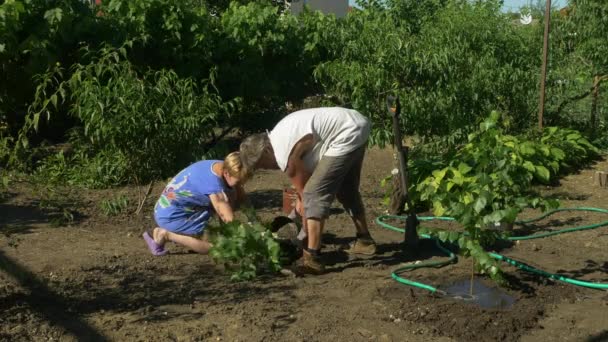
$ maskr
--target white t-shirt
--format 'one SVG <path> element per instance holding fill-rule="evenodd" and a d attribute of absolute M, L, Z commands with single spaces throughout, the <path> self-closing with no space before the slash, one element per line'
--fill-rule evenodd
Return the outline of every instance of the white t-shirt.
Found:
<path fill-rule="evenodd" d="M 269 137 L 277 163 L 282 171 L 286 170 L 288 159 L 295 144 L 308 134 L 313 134 L 314 148 L 304 156 L 304 162 L 309 172 L 313 171 L 320 159 L 324 156 L 343 156 L 355 150 L 367 142 L 370 130 L 370 123 L 368 119 L 355 110 L 337 107 L 322 107 L 302 110 L 289 114 L 279 122 L 269 134 Z"/>

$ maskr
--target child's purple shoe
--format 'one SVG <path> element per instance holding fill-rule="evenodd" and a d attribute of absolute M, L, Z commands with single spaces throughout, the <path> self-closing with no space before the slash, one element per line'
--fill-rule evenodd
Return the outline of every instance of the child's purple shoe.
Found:
<path fill-rule="evenodd" d="M 165 248 L 154 241 L 154 240 L 147 231 L 142 234 L 142 235 L 147 244 L 148 247 L 151 253 L 156 256 L 162 256 L 167 254 L 167 250 L 163 249 Z"/>

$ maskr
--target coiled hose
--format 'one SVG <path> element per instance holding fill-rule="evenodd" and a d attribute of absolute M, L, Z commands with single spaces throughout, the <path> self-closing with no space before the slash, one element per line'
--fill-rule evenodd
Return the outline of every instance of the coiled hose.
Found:
<path fill-rule="evenodd" d="M 445 294 L 443 291 L 429 285 L 404 278 L 400 276 L 402 273 L 420 268 L 429 267 L 441 267 L 458 261 L 456 255 L 442 245 L 441 241 L 426 234 L 420 234 L 421 237 L 435 240 L 436 245 L 438 249 L 447 255 L 450 259 L 442 261 L 434 261 L 422 262 L 397 268 L 392 273 L 392 278 L 398 282 L 407 285 L 416 287 L 430 291 L 434 293 L 440 293 Z M 496 260 L 502 261 L 526 271 L 570 284 L 578 286 L 596 289 L 608 289 L 608 283 L 600 283 L 584 281 L 567 277 L 563 275 L 551 273 L 538 269 L 524 263 L 502 255 L 497 253 L 489 252 L 489 255 Z M 550 232 L 523 236 L 506 237 L 505 240 L 514 241 L 537 239 L 555 235 L 585 230 L 594 229 L 608 225 L 608 220 L 602 222 L 589 225 L 567 228 Z M 596 212 L 608 214 L 608 210 L 604 209 L 588 207 L 579 207 L 577 208 L 561 208 L 549 211 L 538 217 L 532 219 L 516 221 L 515 224 L 527 224 L 541 220 L 557 212 L 566 211 L 579 211 Z M 393 226 L 383 221 L 389 219 L 405 221 L 407 217 L 392 215 L 383 215 L 376 218 L 376 223 L 386 229 L 392 230 L 397 232 L 404 233 L 404 229 Z M 417 218 L 421 221 L 430 221 L 434 220 L 449 221 L 456 221 L 451 217 L 422 216 Z"/>

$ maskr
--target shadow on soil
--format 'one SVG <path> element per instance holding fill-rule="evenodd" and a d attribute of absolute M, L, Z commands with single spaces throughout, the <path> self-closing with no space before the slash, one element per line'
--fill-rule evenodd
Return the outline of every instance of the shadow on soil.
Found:
<path fill-rule="evenodd" d="M 608 274 L 608 262 L 599 263 L 593 260 L 586 260 L 585 262 L 586 266 L 581 269 L 577 270 L 567 270 L 561 269 L 556 272 L 563 274 L 569 277 L 574 278 L 580 278 L 586 275 L 598 273 L 603 275 L 598 279 L 593 281 L 607 281 L 606 274 Z"/>
<path fill-rule="evenodd" d="M 9 194 L 4 196 L 0 203 L 0 234 L 7 236 L 14 234 L 26 234 L 31 233 L 33 226 L 39 224 L 49 224 L 54 227 L 76 224 L 86 218 L 78 209 L 82 208 L 82 204 L 78 200 L 69 198 L 58 201 L 47 201 L 36 200 L 21 204 L 6 203 L 6 199 L 12 195 Z"/>
<path fill-rule="evenodd" d="M 14 234 L 26 234 L 31 233 L 32 225 L 41 223 L 48 222 L 45 214 L 37 207 L 32 205 L 22 206 L 18 206 L 6 204 L 0 204 L 0 233 L 7 236 Z"/>
<path fill-rule="evenodd" d="M 31 291 L 31 295 L 12 295 L 2 300 L 1 304 L 8 305 L 17 301 L 21 302 L 25 302 L 52 324 L 60 326 L 81 340 L 98 341 L 107 341 L 107 338 L 76 315 L 67 315 L 69 308 L 66 299 L 49 288 L 31 272 L 7 256 L 0 250 L 0 270 L 6 273 L 16 280 L 21 286 Z M 3 308 L 4 311 L 9 308 Z"/>
<path fill-rule="evenodd" d="M 281 208 L 283 204 L 282 203 L 282 190 L 266 189 L 268 190 L 257 190 L 250 192 L 247 194 L 252 204 L 255 209 L 264 209 Z"/>
<path fill-rule="evenodd" d="M 348 247 L 348 243 L 355 240 L 352 238 L 339 238 L 332 234 L 324 234 L 323 240 L 327 243 L 340 246 L 341 248 L 323 253 L 323 258 L 327 265 L 332 265 L 338 267 L 331 267 L 328 271 L 329 273 L 336 272 L 341 272 L 348 268 L 367 266 L 376 266 L 381 265 L 392 266 L 415 261 L 424 261 L 435 257 L 439 257 L 447 259 L 446 255 L 437 248 L 434 240 L 428 239 L 421 239 L 418 251 L 409 251 L 404 248 L 403 243 L 378 244 L 375 256 L 354 258 L 344 251 Z"/>
<path fill-rule="evenodd" d="M 146 259 L 139 262 L 112 257 L 92 267 L 84 267 L 76 272 L 56 275 L 50 280 L 37 278 L 34 274 L 0 252 L 0 270 L 15 279 L 27 291 L 11 293 L 0 299 L 0 311 L 24 311 L 23 303 L 36 312 L 41 314 L 43 319 L 55 326 L 61 327 L 81 340 L 94 341 L 104 341 L 108 339 L 80 318 L 91 314 L 128 313 L 134 321 L 167 321 L 172 319 L 189 320 L 201 318 L 212 306 L 232 308 L 232 304 L 258 301 L 263 297 L 266 303 L 277 306 L 281 303 L 294 301 L 291 294 L 294 286 L 282 284 L 275 278 L 260 278 L 250 282 L 238 283 L 230 282 L 225 274 L 210 264 L 182 265 L 176 272 L 176 266 L 168 262 L 156 263 Z M 277 314 L 287 317 L 294 313 L 291 307 L 284 307 Z M 281 328 L 279 323 L 276 328 Z"/>
<path fill-rule="evenodd" d="M 582 217 L 572 217 L 565 219 L 552 219 L 537 223 L 534 222 L 525 224 L 516 224 L 513 231 L 513 235 L 518 236 L 524 236 L 542 232 L 549 232 L 562 229 L 570 228 L 582 225 L 584 220 Z"/>
<path fill-rule="evenodd" d="M 586 342 L 604 342 L 608 341 L 608 330 L 604 330 L 604 331 L 596 335 L 591 336 L 584 341 Z"/>
<path fill-rule="evenodd" d="M 119 312 L 139 310 L 144 317 L 154 312 L 156 308 L 165 305 L 184 305 L 202 303 L 206 306 L 211 305 L 243 302 L 267 295 L 269 291 L 288 294 L 292 287 L 277 284 L 271 279 L 261 278 L 251 282 L 235 283 L 229 282 L 225 274 L 216 269 L 214 265 L 195 265 L 191 267 L 184 267 L 179 272 L 171 271 L 169 265 L 157 266 L 148 264 L 143 267 L 132 267 L 119 262 L 111 262 L 110 264 L 83 269 L 85 275 L 83 279 L 79 279 L 74 287 L 70 286 L 70 282 L 65 281 L 66 290 L 75 300 L 74 304 L 79 312 L 86 313 L 102 310 Z M 92 283 L 96 282 L 98 286 L 90 288 L 83 292 L 79 283 Z"/>
<path fill-rule="evenodd" d="M 555 192 L 547 196 L 548 198 L 560 200 L 567 200 L 584 201 L 592 197 L 588 194 L 584 194 L 568 192 L 561 191 L 559 192 Z"/>

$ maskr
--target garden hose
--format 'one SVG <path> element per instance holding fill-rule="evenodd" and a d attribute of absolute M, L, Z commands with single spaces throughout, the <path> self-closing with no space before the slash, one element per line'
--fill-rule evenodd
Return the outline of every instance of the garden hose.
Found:
<path fill-rule="evenodd" d="M 420 234 L 421 237 L 435 240 L 436 246 L 450 258 L 448 260 L 440 261 L 421 262 L 408 265 L 395 269 L 391 274 L 393 279 L 400 283 L 424 289 L 431 292 L 445 295 L 445 292 L 432 286 L 404 278 L 400 276 L 402 273 L 416 269 L 426 267 L 441 267 L 451 263 L 457 262 L 457 258 L 453 253 L 442 245 L 441 241 L 426 234 Z M 558 274 L 551 273 L 538 269 L 519 261 L 510 258 L 497 253 L 490 252 L 489 255 L 496 260 L 502 261 L 526 271 L 533 273 L 552 279 L 578 286 L 596 289 L 608 289 L 608 283 L 595 283 L 571 278 Z M 535 239 L 572 232 L 593 229 L 608 225 L 608 220 L 596 224 L 567 228 L 550 232 L 524 236 L 516 236 L 504 238 L 505 240 L 514 241 Z M 588 211 L 608 214 L 608 210 L 604 209 L 588 207 L 580 207 L 578 208 L 561 208 L 549 211 L 538 217 L 532 219 L 516 221 L 515 223 L 522 225 L 538 221 L 551 215 L 557 212 L 566 211 Z M 406 217 L 393 215 L 383 215 L 376 218 L 376 223 L 386 229 L 392 230 L 397 232 L 404 233 L 404 229 L 396 227 L 384 222 L 384 220 L 391 219 L 405 221 Z M 456 221 L 451 217 L 422 216 L 417 218 L 421 221 L 430 221 L 434 220 L 449 221 Z"/>

